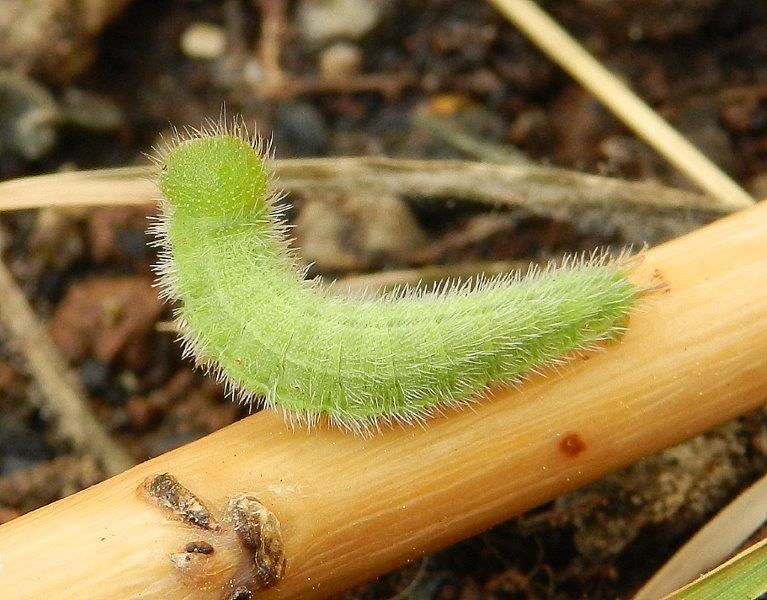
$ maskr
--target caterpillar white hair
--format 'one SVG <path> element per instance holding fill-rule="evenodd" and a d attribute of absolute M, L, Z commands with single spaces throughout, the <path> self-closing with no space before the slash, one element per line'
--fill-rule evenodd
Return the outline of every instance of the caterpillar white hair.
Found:
<path fill-rule="evenodd" d="M 187 354 L 216 371 L 244 402 L 262 401 L 283 411 L 291 422 L 313 425 L 321 418 L 355 431 L 366 431 L 387 422 L 419 422 L 443 409 L 479 399 L 491 384 L 513 384 L 529 373 L 619 335 L 643 290 L 627 278 L 628 264 L 625 260 L 610 261 L 603 253 L 566 261 L 560 267 L 530 272 L 526 277 L 508 276 L 481 278 L 464 285 L 442 286 L 437 293 L 424 294 L 406 289 L 380 298 L 351 299 L 334 296 L 316 281 L 307 281 L 288 245 L 263 147 L 239 127 L 214 126 L 185 136 L 160 156 L 159 187 L 165 199 L 155 231 L 162 252 L 158 272 L 164 295 L 178 301 L 177 313 Z"/>

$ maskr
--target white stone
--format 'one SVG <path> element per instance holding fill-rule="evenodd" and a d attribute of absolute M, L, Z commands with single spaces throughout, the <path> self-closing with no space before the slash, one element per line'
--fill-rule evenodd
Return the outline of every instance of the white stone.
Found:
<path fill-rule="evenodd" d="M 199 22 L 193 24 L 185 30 L 182 35 L 180 43 L 182 51 L 189 57 L 200 59 L 211 60 L 218 58 L 223 54 L 226 48 L 226 35 L 224 30 L 219 26 L 209 23 Z"/>
<path fill-rule="evenodd" d="M 305 35 L 310 40 L 321 43 L 336 39 L 359 39 L 373 28 L 380 18 L 383 0 L 302 0 L 298 8 L 298 20 Z"/>

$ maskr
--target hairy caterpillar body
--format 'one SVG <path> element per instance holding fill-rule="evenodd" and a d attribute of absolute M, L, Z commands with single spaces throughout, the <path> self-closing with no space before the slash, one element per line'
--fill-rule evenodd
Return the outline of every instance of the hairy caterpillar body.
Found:
<path fill-rule="evenodd" d="M 528 277 L 505 276 L 478 280 L 463 286 L 445 285 L 427 294 L 405 289 L 381 298 L 354 299 L 331 296 L 322 285 L 305 279 L 290 248 L 271 185 L 267 162 L 258 141 L 250 141 L 238 126 L 230 130 L 220 126 L 191 134 L 160 157 L 159 187 L 165 199 L 155 231 L 162 250 L 158 273 L 164 296 L 180 301 L 176 314 L 187 353 L 218 373 L 243 402 L 258 398 L 281 409 L 290 421 L 314 425 L 323 415 L 332 423 L 360 432 L 387 422 L 418 422 L 443 409 L 479 398 L 490 384 L 513 384 L 529 373 L 618 335 L 642 290 L 627 279 L 625 261 L 610 262 L 604 255 L 566 261 L 560 268 L 528 273 Z"/>

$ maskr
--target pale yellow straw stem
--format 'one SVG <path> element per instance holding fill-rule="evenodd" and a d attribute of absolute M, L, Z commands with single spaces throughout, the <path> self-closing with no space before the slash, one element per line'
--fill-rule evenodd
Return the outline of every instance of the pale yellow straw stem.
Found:
<path fill-rule="evenodd" d="M 603 66 L 534 2 L 530 0 L 490 0 L 497 8 L 554 61 L 578 81 L 616 115 L 627 126 L 696 184 L 727 206 L 741 208 L 751 205 L 754 201 L 751 196 L 664 120 L 623 83 Z"/>
<path fill-rule="evenodd" d="M 366 439 L 326 427 L 290 430 L 275 411 L 262 411 L 198 441 L 133 468 L 98 485 L 0 526 L 0 597 L 16 600 L 63 599 L 112 600 L 233 600 L 235 574 L 257 570 L 251 553 L 224 517 L 232 500 L 252 493 L 279 520 L 287 565 L 277 586 L 254 594 L 253 600 L 328 598 L 360 582 L 455 542 L 734 417 L 765 405 L 767 390 L 767 204 L 761 204 L 648 251 L 632 276 L 637 282 L 656 287 L 632 316 L 622 340 L 510 389 L 499 389 L 469 410 L 447 414 L 421 427 L 395 427 Z M 191 494 L 147 494 L 146 481 L 167 480 L 168 472 Z M 199 523 L 206 511 L 218 520 L 220 528 Z M 206 547 L 211 551 L 205 555 L 190 549 Z"/>

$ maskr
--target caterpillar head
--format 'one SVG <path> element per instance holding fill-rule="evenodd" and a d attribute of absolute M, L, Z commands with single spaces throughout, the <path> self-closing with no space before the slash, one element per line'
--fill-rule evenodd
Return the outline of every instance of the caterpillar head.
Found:
<path fill-rule="evenodd" d="M 168 151 L 161 160 L 161 172 L 159 178 L 159 186 L 162 193 L 178 213 L 196 217 L 218 217 L 241 214 L 245 212 L 267 210 L 268 186 L 269 173 L 259 148 L 239 136 L 228 133 L 221 133 L 208 137 L 195 137 L 185 141 Z"/>

